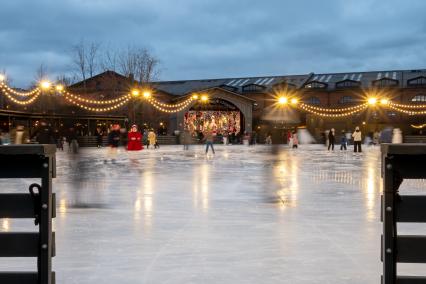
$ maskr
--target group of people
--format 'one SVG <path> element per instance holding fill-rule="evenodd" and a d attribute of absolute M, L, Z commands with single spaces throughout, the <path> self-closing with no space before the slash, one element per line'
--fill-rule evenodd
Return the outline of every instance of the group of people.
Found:
<path fill-rule="evenodd" d="M 356 130 L 351 134 L 351 138 L 353 139 L 354 148 L 354 152 L 357 153 L 361 153 L 362 151 L 361 145 L 362 143 L 362 134 L 359 127 L 358 126 L 354 129 Z M 335 129 L 331 128 L 328 133 L 327 139 L 328 149 L 329 150 L 334 151 L 334 149 L 336 141 L 336 136 Z M 341 132 L 340 139 L 340 150 L 347 150 L 347 146 L 349 140 L 345 131 L 346 130 L 342 130 Z"/>
<path fill-rule="evenodd" d="M 144 136 L 138 129 L 137 125 L 132 125 L 130 130 L 127 134 L 127 147 L 126 147 L 128 151 L 139 151 L 144 149 L 144 142 L 143 138 Z M 112 148 L 117 148 L 119 147 L 122 135 L 120 125 L 118 124 L 113 124 L 108 134 L 108 146 Z M 147 137 L 147 141 L 146 146 L 148 150 L 151 145 L 155 149 L 159 148 L 158 139 L 157 141 L 157 136 L 152 128 L 146 135 Z M 102 144 L 102 134 L 100 129 L 97 129 L 97 139 L 99 148 Z"/>

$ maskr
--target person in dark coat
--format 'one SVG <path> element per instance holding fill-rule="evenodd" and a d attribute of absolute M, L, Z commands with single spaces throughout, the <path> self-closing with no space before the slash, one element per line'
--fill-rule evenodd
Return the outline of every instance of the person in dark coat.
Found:
<path fill-rule="evenodd" d="M 329 132 L 328 135 L 329 144 L 328 146 L 328 150 L 330 150 L 330 147 L 332 151 L 334 151 L 335 139 L 335 131 L 333 127 Z"/>
<path fill-rule="evenodd" d="M 40 144 L 56 144 L 53 132 L 51 128 L 47 123 L 46 121 L 41 121 L 39 127 L 32 136 L 33 139 L 35 136 L 35 140 Z"/>
<path fill-rule="evenodd" d="M 99 148 L 102 147 L 103 136 L 103 132 L 101 128 L 99 126 L 97 129 L 96 127 L 96 132 L 95 134 L 97 143 L 97 147 Z"/>

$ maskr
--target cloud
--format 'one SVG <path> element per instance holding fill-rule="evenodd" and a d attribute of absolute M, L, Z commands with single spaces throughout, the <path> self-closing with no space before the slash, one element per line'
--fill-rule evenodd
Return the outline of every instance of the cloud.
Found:
<path fill-rule="evenodd" d="M 16 84 L 26 86 L 34 77 L 35 70 L 42 62 L 47 66 L 52 78 L 60 74 L 73 72 L 70 51 L 72 46 L 81 40 L 102 43 L 102 47 L 124 48 L 129 45 L 149 47 L 162 63 L 162 80 L 293 74 L 313 72 L 335 72 L 392 69 L 425 68 L 422 64 L 426 58 L 426 21 L 422 14 L 426 7 L 426 1 L 414 0 L 407 3 L 395 0 L 385 1 L 371 0 L 289 1 L 219 0 L 215 1 L 199 0 L 174 1 L 170 0 L 92 0 L 38 1 L 12 0 L 3 2 L 0 12 L 0 69 L 6 69 Z"/>

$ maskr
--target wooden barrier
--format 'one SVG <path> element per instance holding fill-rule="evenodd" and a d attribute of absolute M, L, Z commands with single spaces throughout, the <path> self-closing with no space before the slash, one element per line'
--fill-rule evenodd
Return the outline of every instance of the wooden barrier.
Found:
<path fill-rule="evenodd" d="M 41 184 L 32 184 L 26 193 L 0 193 L 0 218 L 33 218 L 36 226 L 40 228 L 38 232 L 0 232 L 0 257 L 37 257 L 37 272 L 0 272 L 0 284 L 55 284 L 55 275 L 52 271 L 52 258 L 55 254 L 55 236 L 52 232 L 52 219 L 56 214 L 55 197 L 52 193 L 52 179 L 55 175 L 55 145 L 18 145 L 14 146 L 0 146 L 0 178 L 41 178 Z"/>
<path fill-rule="evenodd" d="M 404 179 L 422 179 L 426 178 L 426 144 L 384 144 L 381 149 L 382 151 L 382 175 L 384 183 L 382 201 L 382 209 L 381 213 L 383 225 L 382 248 L 381 254 L 383 263 L 383 268 L 382 283 L 387 284 L 407 284 L 426 283 L 426 277 L 418 276 L 401 276 L 397 275 L 397 263 L 426 263 L 426 236 L 404 235 L 398 235 L 397 224 L 401 222 L 426 223 L 426 196 L 405 196 L 399 194 L 399 188 Z"/>

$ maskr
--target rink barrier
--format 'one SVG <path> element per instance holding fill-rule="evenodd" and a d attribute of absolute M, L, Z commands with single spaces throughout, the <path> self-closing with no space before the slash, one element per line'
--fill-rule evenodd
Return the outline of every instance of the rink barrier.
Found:
<path fill-rule="evenodd" d="M 0 232 L 0 257 L 37 257 L 37 271 L 27 272 L 0 272 L 0 284 L 55 284 L 55 274 L 52 270 L 52 257 L 56 255 L 55 240 L 55 235 L 52 231 L 52 220 L 56 215 L 55 196 L 52 192 L 52 179 L 56 176 L 55 153 L 56 145 L 16 145 L 12 146 L 0 146 L 0 179 L 9 178 L 40 178 L 40 184 L 32 183 L 26 193 L 0 193 L 0 218 L 21 218 L 34 219 L 34 223 L 38 228 L 38 232 Z"/>
<path fill-rule="evenodd" d="M 382 156 L 382 165 L 383 193 L 381 201 L 381 219 L 383 223 L 383 230 L 381 250 L 381 259 L 383 263 L 383 274 L 380 282 L 387 284 L 409 284 L 426 283 L 426 277 L 420 276 L 403 276 L 397 275 L 397 263 L 426 263 L 426 236 L 418 235 L 398 235 L 397 228 L 397 223 L 426 223 L 426 196 L 400 195 L 399 188 L 404 179 L 426 179 L 426 144 L 384 144 L 381 146 Z"/>

